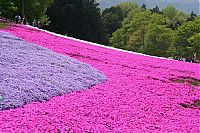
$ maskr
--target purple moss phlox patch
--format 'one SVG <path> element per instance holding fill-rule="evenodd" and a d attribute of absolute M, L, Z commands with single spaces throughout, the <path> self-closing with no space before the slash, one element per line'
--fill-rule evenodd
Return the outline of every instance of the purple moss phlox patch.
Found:
<path fill-rule="evenodd" d="M 53 97 L 80 90 L 89 88 L 90 87 L 103 82 L 107 79 L 103 74 L 94 68 L 89 65 L 76 60 L 70 57 L 65 56 L 51 51 L 47 49 L 24 41 L 6 32 L 0 32 L 0 96 L 0 110 L 2 110 L 19 107 L 25 104 L 33 102 L 42 102 L 48 100 Z"/>

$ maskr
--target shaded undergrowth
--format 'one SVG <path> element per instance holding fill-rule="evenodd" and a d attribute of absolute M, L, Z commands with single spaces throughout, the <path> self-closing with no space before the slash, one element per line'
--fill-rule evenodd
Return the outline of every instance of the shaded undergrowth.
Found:
<path fill-rule="evenodd" d="M 200 80 L 195 78 L 189 77 L 181 77 L 177 78 L 174 78 L 169 80 L 175 83 L 186 83 L 192 86 L 200 86 Z"/>
<path fill-rule="evenodd" d="M 9 26 L 9 24 L 2 22 L 0 22 L 0 29 L 4 28 L 8 26 Z"/>
<path fill-rule="evenodd" d="M 200 107 L 200 100 L 195 100 L 191 103 L 180 103 L 181 106 L 185 108 L 191 108 Z"/>

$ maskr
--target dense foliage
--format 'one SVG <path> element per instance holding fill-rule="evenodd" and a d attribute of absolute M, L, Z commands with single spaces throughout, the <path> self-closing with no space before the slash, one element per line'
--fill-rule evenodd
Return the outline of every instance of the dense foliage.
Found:
<path fill-rule="evenodd" d="M 138 7 L 138 5 L 134 3 L 128 2 L 124 2 L 126 3 L 122 3 L 115 6 L 109 7 L 111 8 L 105 8 L 107 9 L 103 10 L 101 15 L 103 23 L 104 31 L 104 37 L 102 43 L 106 45 L 109 45 L 109 39 L 111 36 L 113 32 L 114 32 L 122 26 L 122 23 L 123 21 L 127 16 L 130 11 L 133 10 Z"/>
<path fill-rule="evenodd" d="M 10 19 L 14 18 L 14 16 L 18 13 L 19 13 L 18 9 L 19 9 L 18 5 L 20 4 L 13 0 L 0 0 L 0 8 L 1 16 L 3 16 L 7 18 L 11 18 Z"/>
<path fill-rule="evenodd" d="M 4 28 L 9 25 L 6 23 L 0 22 L 0 29 L 3 28 Z"/>
<path fill-rule="evenodd" d="M 154 9 L 147 10 L 144 5 L 141 6 L 143 7 L 139 7 L 129 12 L 128 16 L 124 19 L 121 28 L 114 32 L 110 40 L 111 45 L 115 47 L 151 55 L 166 57 L 183 58 L 190 61 L 195 59 L 194 58 L 195 53 L 198 60 L 200 59 L 199 50 L 200 43 L 197 41 L 199 37 L 200 29 L 199 30 L 200 24 L 200 19 L 193 12 L 189 15 L 182 12 L 178 11 L 171 5 L 168 6 L 161 11 L 157 5 Z"/>
<path fill-rule="evenodd" d="M 29 22 L 31 22 L 36 19 L 41 21 L 42 22 L 47 20 L 47 16 L 45 14 L 48 7 L 52 4 L 53 0 L 24 0 L 24 10 L 25 16 Z M 14 19 L 15 15 L 20 15 L 20 0 L 0 0 L 0 11 L 2 16 L 7 18 L 10 19 Z"/>
<path fill-rule="evenodd" d="M 52 6 L 48 9 L 47 14 L 49 16 L 49 20 L 51 21 L 49 28 L 52 31 L 74 37 L 82 39 L 96 42 L 100 43 L 102 39 L 102 35 L 101 29 L 102 31 L 102 26 L 100 12 L 100 8 L 98 8 L 98 2 L 97 4 L 95 0 L 55 0 L 53 6 Z"/>

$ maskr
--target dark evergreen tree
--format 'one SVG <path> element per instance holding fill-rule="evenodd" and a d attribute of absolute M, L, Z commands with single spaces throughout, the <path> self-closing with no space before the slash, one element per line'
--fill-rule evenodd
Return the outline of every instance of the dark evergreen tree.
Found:
<path fill-rule="evenodd" d="M 174 25 L 174 30 L 175 30 L 180 26 L 182 25 L 180 21 L 178 20 L 177 20 Z"/>
<path fill-rule="evenodd" d="M 124 2 L 106 9 L 102 11 L 102 17 L 104 33 L 103 42 L 101 42 L 105 45 L 110 45 L 109 40 L 110 36 L 111 38 L 112 33 L 113 33 L 122 26 L 122 23 L 127 16 L 128 16 L 129 12 L 130 12 L 138 8 L 138 5 L 136 3 L 128 2 Z"/>
<path fill-rule="evenodd" d="M 55 0 L 53 5 L 47 10 L 47 14 L 51 22 L 48 28 L 49 30 L 62 34 L 66 34 L 73 37 L 90 41 L 99 42 L 101 42 L 102 36 L 102 29 L 101 27 L 102 25 L 100 13 L 100 9 L 98 7 L 98 3 L 94 0 Z"/>
<path fill-rule="evenodd" d="M 197 17 L 197 16 L 192 10 L 191 15 L 191 17 Z"/>
<path fill-rule="evenodd" d="M 147 9 L 145 4 L 144 3 L 141 7 L 141 8 L 146 10 Z"/>
<path fill-rule="evenodd" d="M 109 41 L 110 36 L 111 38 L 112 33 L 116 31 L 117 29 L 121 27 L 123 19 L 123 13 L 120 7 L 114 6 L 110 7 L 112 8 L 108 8 L 104 10 L 103 9 L 102 16 L 103 25 L 104 33 L 103 44 L 108 45 Z"/>
<path fill-rule="evenodd" d="M 153 13 L 156 13 L 161 14 L 161 12 L 158 6 L 157 6 L 154 8 L 149 10 Z"/>
<path fill-rule="evenodd" d="M 196 19 L 194 18 L 198 16 L 192 11 L 190 15 L 190 17 L 188 17 L 186 21 L 192 21 Z"/>
<path fill-rule="evenodd" d="M 1 16 L 2 16 L 9 19 L 13 19 L 16 14 L 17 12 L 18 14 L 18 5 L 17 5 L 19 1 L 15 2 L 17 1 L 9 0 L 0 0 L 0 8 Z"/>
<path fill-rule="evenodd" d="M 14 19 L 15 15 L 20 15 L 22 19 L 23 18 L 25 17 L 27 18 L 29 22 L 31 22 L 35 19 L 37 19 L 41 21 L 42 22 L 48 20 L 46 15 L 45 14 L 45 13 L 47 9 L 52 3 L 53 0 L 0 0 L 0 11 L 2 16 L 9 19 Z"/>

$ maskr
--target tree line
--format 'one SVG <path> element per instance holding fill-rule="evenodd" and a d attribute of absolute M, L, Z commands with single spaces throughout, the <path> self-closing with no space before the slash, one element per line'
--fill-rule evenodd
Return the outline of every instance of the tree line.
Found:
<path fill-rule="evenodd" d="M 170 5 L 163 9 L 162 10 L 157 6 L 152 9 L 147 9 L 145 4 L 140 6 L 132 2 L 125 2 L 111 7 L 104 10 L 101 10 L 96 0 L 24 0 L 24 15 L 30 22 L 36 19 L 47 25 L 45 29 L 58 33 L 86 40 L 91 41 L 118 48 L 151 55 L 164 57 L 183 58 L 189 61 L 193 60 L 194 58 L 200 60 L 200 17 L 193 12 L 190 15 L 177 10 L 174 6 Z M 13 18 L 15 15 L 20 13 L 22 9 L 21 0 L 0 0 L 0 9 L 1 15 L 7 18 Z"/>
<path fill-rule="evenodd" d="M 33 20 L 39 20 L 43 23 L 44 23 L 49 20 L 46 14 L 47 8 L 51 6 L 53 4 L 53 0 L 0 0 L 0 10 L 1 16 L 5 17 L 5 18 L 13 20 L 16 15 L 20 15 L 22 17 L 20 18 L 26 17 L 30 24 Z"/>
<path fill-rule="evenodd" d="M 152 9 L 147 10 L 143 4 L 142 6 L 134 9 L 129 12 L 127 17 L 123 21 L 121 27 L 116 30 L 116 31 L 112 33 L 111 37 L 109 39 L 109 44 L 115 47 L 151 55 L 166 57 L 186 58 L 186 60 L 191 61 L 195 58 L 200 59 L 200 43 L 197 42 L 199 38 L 200 32 L 200 18 L 193 12 L 190 14 L 186 14 L 182 12 L 178 11 L 171 4 L 165 8 L 161 10 L 157 6 Z"/>

